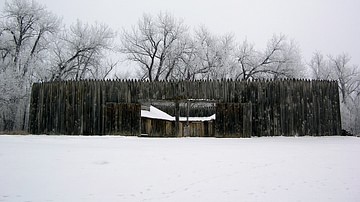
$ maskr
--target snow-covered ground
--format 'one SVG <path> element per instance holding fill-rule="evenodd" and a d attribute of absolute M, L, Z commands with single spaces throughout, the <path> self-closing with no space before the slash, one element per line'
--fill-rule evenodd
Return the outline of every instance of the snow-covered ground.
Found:
<path fill-rule="evenodd" d="M 360 201 L 360 138 L 350 137 L 276 137 L 240 139 L 192 138 L 156 139 L 129 137 L 82 137 L 60 136 L 0 136 L 0 201 L 20 202 L 77 201 L 155 201 L 215 201 L 348 201 Z"/>

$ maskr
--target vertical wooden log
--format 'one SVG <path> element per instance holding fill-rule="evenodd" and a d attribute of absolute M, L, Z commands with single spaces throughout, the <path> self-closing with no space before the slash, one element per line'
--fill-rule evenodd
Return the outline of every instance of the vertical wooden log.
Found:
<path fill-rule="evenodd" d="M 243 132 L 241 137 L 248 138 L 252 136 L 252 106 L 251 101 L 250 103 L 246 103 L 242 104 L 243 118 Z"/>
<path fill-rule="evenodd" d="M 37 123 L 39 120 L 38 116 L 37 118 L 37 113 L 39 106 L 38 104 L 39 100 L 39 84 L 36 84 L 36 83 L 32 85 L 30 102 L 29 119 L 29 127 L 28 129 L 29 133 L 34 134 L 38 134 L 39 132 L 37 127 Z"/>
<path fill-rule="evenodd" d="M 223 115 L 224 117 L 223 112 L 223 104 L 219 102 L 216 105 L 216 114 L 215 131 L 215 136 L 218 137 L 223 137 L 224 133 L 223 132 L 224 130 Z"/>
<path fill-rule="evenodd" d="M 179 102 L 177 99 L 175 102 L 175 126 L 174 137 L 182 136 L 179 134 L 180 130 L 179 118 L 180 116 L 180 107 Z"/>
<path fill-rule="evenodd" d="M 242 133 L 242 122 L 239 121 L 241 120 L 240 117 L 242 116 L 241 111 L 241 107 L 239 103 L 233 103 L 234 109 L 233 111 L 234 115 L 233 124 L 234 124 L 233 128 L 234 126 L 234 132 L 236 135 L 236 136 L 240 137 Z"/>
<path fill-rule="evenodd" d="M 105 128 L 105 119 L 106 113 L 105 115 L 106 99 L 106 92 L 105 87 L 106 89 L 105 82 L 103 81 L 101 81 L 101 94 L 100 96 L 101 100 L 100 98 L 101 102 L 100 100 L 101 109 L 100 118 L 101 116 L 100 134 L 104 135 L 105 133 L 106 135 Z"/>

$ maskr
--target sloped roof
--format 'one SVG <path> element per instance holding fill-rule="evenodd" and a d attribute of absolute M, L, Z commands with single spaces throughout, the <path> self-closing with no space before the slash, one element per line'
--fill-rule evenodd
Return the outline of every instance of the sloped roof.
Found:
<path fill-rule="evenodd" d="M 172 121 L 175 121 L 175 117 L 171 116 L 168 114 L 153 106 L 150 106 L 150 110 L 149 111 L 145 110 L 141 110 L 141 117 L 156 119 Z"/>
<path fill-rule="evenodd" d="M 153 106 L 150 106 L 150 110 L 141 110 L 141 117 L 149 118 L 153 119 L 166 120 L 171 121 L 175 121 L 175 117 L 170 115 L 159 109 Z M 214 115 L 207 117 L 189 117 L 189 121 L 206 121 L 215 120 L 215 113 Z M 186 121 L 187 119 L 187 117 L 179 117 L 180 121 Z"/>

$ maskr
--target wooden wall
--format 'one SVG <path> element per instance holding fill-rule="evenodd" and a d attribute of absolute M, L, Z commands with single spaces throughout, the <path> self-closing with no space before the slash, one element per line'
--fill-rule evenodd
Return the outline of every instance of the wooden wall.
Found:
<path fill-rule="evenodd" d="M 341 131 L 341 122 L 339 104 L 339 97 L 337 83 L 330 81 L 310 81 L 284 80 L 283 81 L 261 82 L 253 82 L 241 91 L 241 102 L 228 102 L 218 103 L 216 110 L 216 115 L 217 137 L 239 137 L 262 136 L 301 136 L 308 135 L 312 136 L 333 135 L 340 135 Z"/>
<path fill-rule="evenodd" d="M 193 121 L 189 122 L 189 133 L 185 134 L 186 121 L 181 121 L 179 124 L 180 128 L 178 134 L 175 134 L 175 122 L 166 120 L 154 119 L 147 118 L 143 117 L 141 120 L 142 127 L 141 128 L 141 133 L 147 136 L 152 137 L 215 137 L 214 125 L 214 121 Z"/>
<path fill-rule="evenodd" d="M 140 132 L 140 104 L 127 102 L 111 102 L 111 96 L 116 94 L 108 89 L 107 81 L 77 81 L 79 82 L 70 81 L 68 82 L 38 83 L 33 85 L 30 108 L 29 127 L 29 132 L 36 134 L 57 134 L 80 135 L 100 135 L 107 134 L 138 135 Z"/>
<path fill-rule="evenodd" d="M 139 135 L 141 130 L 140 111 L 140 103 L 155 100 L 182 101 L 186 99 L 200 99 L 211 100 L 217 103 L 215 128 L 217 137 L 275 136 L 280 135 L 290 136 L 299 135 L 340 135 L 341 125 L 338 86 L 336 81 L 286 80 L 263 80 L 248 82 L 228 80 L 208 81 L 174 81 L 144 82 L 133 80 L 120 80 L 104 81 L 92 80 L 90 81 L 70 81 L 33 84 L 30 112 L 30 132 L 34 134 L 78 134 L 82 135 L 105 134 L 116 134 Z"/>
<path fill-rule="evenodd" d="M 142 123 L 141 132 L 143 134 L 145 134 L 151 137 L 178 137 L 178 134 L 175 134 L 175 123 L 172 121 L 165 120 L 153 119 L 143 117 L 142 119 L 141 117 L 141 125 Z"/>

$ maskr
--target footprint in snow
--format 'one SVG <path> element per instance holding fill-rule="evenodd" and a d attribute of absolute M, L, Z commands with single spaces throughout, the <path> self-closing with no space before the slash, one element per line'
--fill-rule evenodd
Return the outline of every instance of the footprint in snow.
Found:
<path fill-rule="evenodd" d="M 110 163 L 107 161 L 97 161 L 95 162 L 94 163 L 94 164 L 99 165 L 105 165 Z"/>

